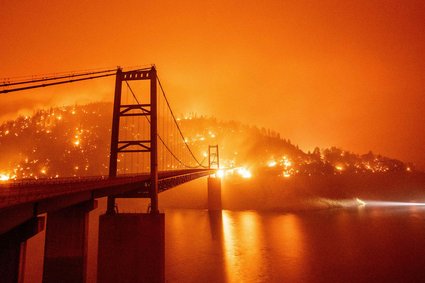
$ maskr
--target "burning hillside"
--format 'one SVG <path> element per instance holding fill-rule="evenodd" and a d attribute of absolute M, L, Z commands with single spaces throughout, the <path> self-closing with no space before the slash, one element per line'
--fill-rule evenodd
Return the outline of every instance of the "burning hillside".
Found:
<path fill-rule="evenodd" d="M 0 157 L 0 171 L 2 180 L 27 178 L 51 178 L 96 175 L 106 175 L 108 171 L 111 116 L 112 105 L 105 103 L 95 103 L 86 105 L 61 107 L 37 111 L 32 116 L 20 117 L 13 121 L 9 121 L 0 125 L 0 148 L 2 153 Z M 208 145 L 218 144 L 220 151 L 220 165 L 227 168 L 242 167 L 246 170 L 254 170 L 264 168 L 285 178 L 295 175 L 319 175 L 353 173 L 380 173 L 413 170 L 412 166 L 399 161 L 370 153 L 362 155 L 355 154 L 334 147 L 322 150 L 317 148 L 312 152 L 305 153 L 289 140 L 280 138 L 280 134 L 268 129 L 245 125 L 234 121 L 220 121 L 215 118 L 200 117 L 189 115 L 177 119 L 186 138 L 185 142 L 190 146 L 195 154 L 205 161 L 207 157 Z"/>

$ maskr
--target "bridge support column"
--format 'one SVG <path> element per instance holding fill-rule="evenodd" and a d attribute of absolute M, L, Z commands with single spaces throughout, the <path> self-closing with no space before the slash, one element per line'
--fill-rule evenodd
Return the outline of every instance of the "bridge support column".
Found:
<path fill-rule="evenodd" d="M 109 214 L 114 214 L 118 211 L 115 210 L 117 210 L 115 197 L 107 197 L 107 209 L 106 213 Z"/>
<path fill-rule="evenodd" d="M 88 237 L 88 213 L 97 206 L 97 202 L 93 200 L 82 203 L 53 212 L 48 213 L 47 220 L 44 260 L 43 283 L 58 282 L 86 282 L 86 268 Z"/>
<path fill-rule="evenodd" d="M 44 229 L 44 217 L 38 217 L 29 220 L 8 232 L 0 236 L 0 282 L 11 283 L 23 282 L 23 277 L 26 249 L 26 240 L 27 240 Z"/>
<path fill-rule="evenodd" d="M 219 178 L 208 177 L 208 210 L 211 211 L 217 211 L 222 210 L 221 193 L 221 179 Z"/>
<path fill-rule="evenodd" d="M 105 214 L 100 216 L 99 228 L 98 269 L 98 283 L 131 282 L 165 282 L 165 215 L 161 213 L 156 214 L 123 213 L 111 215 Z"/>

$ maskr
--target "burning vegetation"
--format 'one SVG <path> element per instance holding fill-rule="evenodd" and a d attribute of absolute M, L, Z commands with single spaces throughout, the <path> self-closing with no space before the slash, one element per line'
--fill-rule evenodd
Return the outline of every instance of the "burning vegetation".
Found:
<path fill-rule="evenodd" d="M 108 171 L 110 132 L 112 113 L 112 105 L 107 103 L 96 103 L 87 105 L 52 108 L 35 112 L 31 117 L 23 116 L 0 125 L 0 147 L 2 153 L 0 157 L 0 180 L 50 178 L 97 175 L 106 175 Z M 233 121 L 220 121 L 215 118 L 192 115 L 182 116 L 178 120 L 186 138 L 185 142 L 191 147 L 195 155 L 206 164 L 208 145 L 218 144 L 220 148 L 220 168 L 239 168 L 235 171 L 245 178 L 249 178 L 259 170 L 266 170 L 285 179 L 295 175 L 302 175 L 306 176 L 371 173 L 408 172 L 414 170 L 412 165 L 368 152 L 362 156 L 334 147 L 323 149 L 316 148 L 313 152 L 303 152 L 289 140 L 281 138 L 279 133 L 262 128 L 246 125 Z"/>

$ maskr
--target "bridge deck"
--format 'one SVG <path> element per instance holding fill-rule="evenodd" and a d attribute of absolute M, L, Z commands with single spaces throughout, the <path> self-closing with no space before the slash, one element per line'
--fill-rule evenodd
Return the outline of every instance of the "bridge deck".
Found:
<path fill-rule="evenodd" d="M 14 181 L 0 185 L 0 233 L 16 225 L 37 215 L 69 206 L 86 201 L 108 196 L 123 197 L 149 197 L 150 178 L 150 174 L 139 174 L 137 175 L 128 175 L 111 178 L 106 176 L 73 178 L 50 179 L 24 180 Z M 194 179 L 213 174 L 216 170 L 202 169 L 191 169 L 189 170 L 182 170 L 159 172 L 159 192 L 161 192 Z"/>
<path fill-rule="evenodd" d="M 20 180 L 14 181 L 0 185 L 0 209 L 24 203 L 37 201 L 45 199 L 88 191 L 93 192 L 93 198 L 98 198 L 108 196 L 119 196 L 124 197 L 124 193 L 132 193 L 133 198 L 135 193 L 140 195 L 140 197 L 148 197 L 150 178 L 150 174 L 142 174 L 118 176 L 114 178 L 110 178 L 107 176 L 83 177 L 50 179 L 26 180 Z M 159 193 L 176 185 L 210 174 L 213 170 L 198 169 L 200 170 L 183 170 L 159 172 Z"/>

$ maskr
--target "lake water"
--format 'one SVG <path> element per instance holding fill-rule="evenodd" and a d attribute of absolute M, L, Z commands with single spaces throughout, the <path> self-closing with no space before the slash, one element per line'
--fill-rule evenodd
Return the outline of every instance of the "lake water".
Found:
<path fill-rule="evenodd" d="M 370 207 L 346 208 L 293 213 L 248 211 L 231 211 L 225 210 L 220 213 L 210 213 L 206 210 L 197 209 L 183 210 L 175 209 L 166 211 L 166 282 L 425 282 L 425 209 L 420 206 L 392 207 Z M 28 241 L 25 282 L 41 282 L 42 272 L 43 232 Z M 97 235 L 97 216 L 104 211 L 102 206 L 91 214 L 88 262 L 88 282 L 96 283 Z"/>

